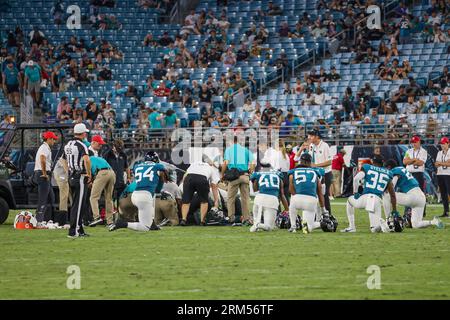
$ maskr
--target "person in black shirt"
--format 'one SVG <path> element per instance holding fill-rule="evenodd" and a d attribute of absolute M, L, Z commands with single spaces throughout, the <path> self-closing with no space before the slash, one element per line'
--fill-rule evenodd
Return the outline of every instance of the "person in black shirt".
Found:
<path fill-rule="evenodd" d="M 84 112 L 83 117 L 86 120 L 90 120 L 94 121 L 96 120 L 99 113 L 99 109 L 98 109 L 96 104 L 94 101 L 90 101 L 87 105 L 87 106 Z"/>
<path fill-rule="evenodd" d="M 331 71 L 326 77 L 328 81 L 337 81 L 341 79 L 341 76 L 336 72 L 336 68 L 333 66 L 331 69 Z"/>
<path fill-rule="evenodd" d="M 86 205 L 87 201 L 87 187 L 92 181 L 91 164 L 87 147 L 83 142 L 86 136 L 89 131 L 84 124 L 80 123 L 75 125 L 74 130 L 74 138 L 67 143 L 64 149 L 63 159 L 67 161 L 69 176 L 69 184 L 72 196 L 72 205 L 70 215 L 70 225 L 68 237 L 73 239 L 80 237 L 87 236 L 83 228 L 83 213 L 87 211 Z"/>
<path fill-rule="evenodd" d="M 153 75 L 155 80 L 161 80 L 166 76 L 167 72 L 164 68 L 163 70 L 163 65 L 162 63 L 158 63 L 155 69 L 153 69 Z"/>
<path fill-rule="evenodd" d="M 104 155 L 105 159 L 111 166 L 116 175 L 116 180 L 114 188 L 113 199 L 114 205 L 118 208 L 120 196 L 126 187 L 127 183 L 131 180 L 131 173 L 128 167 L 128 162 L 126 154 L 123 152 L 124 144 L 122 140 L 118 139 L 113 142 L 112 148 Z M 124 172 L 127 176 L 127 181 L 124 181 Z"/>
<path fill-rule="evenodd" d="M 168 32 L 164 32 L 163 35 L 163 37 L 158 41 L 160 45 L 164 47 L 169 45 L 169 44 L 174 42 L 174 41 L 168 34 Z"/>

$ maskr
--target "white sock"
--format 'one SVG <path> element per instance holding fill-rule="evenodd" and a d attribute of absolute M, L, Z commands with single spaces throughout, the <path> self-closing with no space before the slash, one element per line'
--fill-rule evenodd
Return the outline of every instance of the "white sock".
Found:
<path fill-rule="evenodd" d="M 348 220 L 349 222 L 349 227 L 352 229 L 356 230 L 355 221 L 354 212 L 354 208 L 348 201 L 346 207 L 346 208 Z"/>
<path fill-rule="evenodd" d="M 376 227 L 372 227 L 370 228 L 372 233 L 377 233 L 381 232 L 381 226 L 374 226 Z"/>
<path fill-rule="evenodd" d="M 432 221 L 426 220 L 422 220 L 424 221 L 412 222 L 412 227 L 415 228 L 424 228 L 428 227 L 432 225 L 437 225 L 437 223 Z"/>
<path fill-rule="evenodd" d="M 297 214 L 297 210 L 293 208 L 289 208 L 289 215 L 290 219 L 291 227 L 295 227 L 296 225 Z"/>

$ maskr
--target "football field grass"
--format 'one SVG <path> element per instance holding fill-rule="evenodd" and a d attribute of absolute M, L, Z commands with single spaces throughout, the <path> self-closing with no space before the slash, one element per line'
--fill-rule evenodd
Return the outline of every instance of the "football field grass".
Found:
<path fill-rule="evenodd" d="M 336 233 L 324 233 L 319 229 L 308 235 L 301 233 L 292 234 L 284 230 L 250 233 L 248 227 L 166 227 L 159 232 L 140 233 L 129 230 L 110 232 L 104 227 L 86 228 L 91 237 L 73 240 L 66 238 L 67 230 L 14 230 L 12 225 L 13 213 L 7 223 L 0 226 L 0 299 L 366 299 L 450 299 L 450 219 L 444 219 L 446 229 L 438 230 L 433 227 L 419 230 L 406 229 L 403 233 L 371 234 L 368 227 L 368 215 L 363 211 L 356 211 L 357 233 L 350 234 Z M 72 265 L 79 266 L 81 275 L 81 290 L 71 290 L 67 288 L 67 268 Z M 368 290 L 367 283 L 369 276 L 367 268 L 373 264 L 380 268 L 381 289 Z M 345 206 L 334 201 L 333 207 L 340 224 L 338 230 L 347 226 Z M 427 207 L 427 220 L 442 213 L 442 207 Z"/>

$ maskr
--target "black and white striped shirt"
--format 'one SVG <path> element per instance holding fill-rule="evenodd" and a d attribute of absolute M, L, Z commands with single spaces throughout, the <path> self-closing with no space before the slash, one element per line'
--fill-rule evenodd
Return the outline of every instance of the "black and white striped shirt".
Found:
<path fill-rule="evenodd" d="M 71 173 L 75 173 L 86 174 L 86 169 L 84 165 L 83 156 L 86 155 L 90 155 L 87 147 L 81 140 L 77 139 L 73 139 L 68 142 L 64 148 L 63 158 L 67 160 L 69 171 Z"/>

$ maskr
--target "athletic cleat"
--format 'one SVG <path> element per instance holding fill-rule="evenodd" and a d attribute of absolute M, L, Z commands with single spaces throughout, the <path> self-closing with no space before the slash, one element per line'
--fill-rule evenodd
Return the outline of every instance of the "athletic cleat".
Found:
<path fill-rule="evenodd" d="M 109 227 L 109 231 L 114 231 L 121 228 L 127 228 L 128 224 L 128 223 L 124 221 L 119 219 L 120 220 L 117 220 L 115 224 L 113 224 Z"/>
<path fill-rule="evenodd" d="M 74 240 L 75 239 L 79 237 L 75 235 L 67 235 L 67 238 L 72 239 Z"/>
<path fill-rule="evenodd" d="M 380 218 L 380 224 L 382 232 L 385 233 L 392 232 L 392 231 L 389 227 L 387 223 L 384 219 Z"/>
<path fill-rule="evenodd" d="M 252 225 L 254 226 L 250 227 L 250 232 L 254 232 L 258 231 L 258 227 L 256 225 Z"/>
<path fill-rule="evenodd" d="M 304 222 L 302 222 L 302 232 L 305 234 L 311 233 L 310 232 L 306 221 Z"/>
<path fill-rule="evenodd" d="M 103 223 L 104 221 L 104 220 L 100 218 L 94 221 L 89 224 L 89 227 L 94 227 Z"/>
<path fill-rule="evenodd" d="M 235 222 L 231 225 L 234 226 L 241 226 L 244 225 L 240 222 Z"/>
<path fill-rule="evenodd" d="M 447 217 L 448 219 L 449 215 L 448 212 L 444 212 L 440 217 Z"/>
<path fill-rule="evenodd" d="M 179 224 L 181 226 L 187 226 L 186 220 L 182 219 Z"/>
<path fill-rule="evenodd" d="M 436 216 L 435 216 L 432 221 L 432 224 L 436 226 L 437 229 L 443 229 L 445 226 L 443 222 Z"/>
<path fill-rule="evenodd" d="M 90 235 L 86 233 L 81 233 L 83 234 L 79 234 L 79 237 L 89 237 Z"/>
<path fill-rule="evenodd" d="M 157 231 L 162 229 L 154 223 L 154 220 L 150 228 L 148 229 L 151 231 Z"/>
<path fill-rule="evenodd" d="M 295 233 L 297 232 L 297 229 L 294 227 L 290 227 L 292 228 L 289 228 L 288 232 Z"/>
<path fill-rule="evenodd" d="M 161 222 L 161 223 L 157 225 L 157 226 L 161 227 L 166 225 L 170 223 L 170 220 L 166 218 L 164 218 Z"/>
<path fill-rule="evenodd" d="M 346 228 L 341 230 L 341 232 L 346 233 L 355 233 L 356 231 L 357 230 L 349 227 Z"/>

